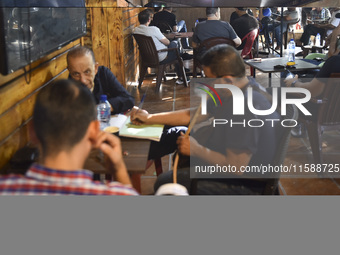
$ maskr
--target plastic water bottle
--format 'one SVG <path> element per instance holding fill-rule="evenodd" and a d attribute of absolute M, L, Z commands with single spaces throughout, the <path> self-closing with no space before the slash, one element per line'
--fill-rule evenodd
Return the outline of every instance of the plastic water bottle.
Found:
<path fill-rule="evenodd" d="M 291 39 L 288 46 L 288 61 L 287 65 L 290 66 L 295 65 L 295 41 L 292 39 Z"/>
<path fill-rule="evenodd" d="M 323 8 L 321 12 L 321 19 L 325 19 L 325 9 Z"/>
<path fill-rule="evenodd" d="M 107 96 L 105 95 L 101 95 L 100 98 L 100 102 L 97 107 L 97 117 L 100 122 L 100 129 L 102 130 L 109 125 L 111 112 L 111 107 L 108 101 L 107 100 Z"/>
<path fill-rule="evenodd" d="M 315 46 L 321 46 L 321 45 L 320 39 L 321 41 L 320 37 L 321 38 L 319 33 L 316 35 Z"/>

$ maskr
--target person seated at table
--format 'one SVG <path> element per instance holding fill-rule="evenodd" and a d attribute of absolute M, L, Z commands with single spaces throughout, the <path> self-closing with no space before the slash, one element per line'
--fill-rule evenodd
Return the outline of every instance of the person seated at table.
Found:
<path fill-rule="evenodd" d="M 327 24 L 308 24 L 308 25 L 304 27 L 304 31 L 300 39 L 301 40 L 297 40 L 297 45 L 300 46 L 304 46 L 309 44 L 310 42 L 310 36 L 312 35 L 316 36 L 319 33 L 322 37 L 331 35 L 332 30 L 340 24 L 340 18 L 337 18 L 335 14 L 340 13 L 340 8 L 334 8 L 334 10 L 330 19 L 329 19 Z"/>
<path fill-rule="evenodd" d="M 238 7 L 234 9 L 237 9 L 231 14 L 230 19 L 230 24 L 236 19 L 242 16 L 244 14 L 239 13 L 238 10 L 245 10 L 248 15 L 253 16 L 254 16 L 254 15 L 251 9 L 246 8 L 242 7 Z"/>
<path fill-rule="evenodd" d="M 168 25 L 172 28 L 172 32 L 187 32 L 187 29 L 186 24 L 184 20 L 180 20 L 178 23 L 177 20 L 176 15 L 171 11 L 173 11 L 172 7 L 164 7 L 164 9 L 154 14 L 153 21 L 153 25 L 157 26 L 157 24 L 162 23 L 164 23 Z M 191 49 L 190 45 L 189 44 L 188 38 L 183 38 L 181 39 L 182 47 L 185 49 Z"/>
<path fill-rule="evenodd" d="M 247 13 L 247 8 L 237 8 L 236 12 L 239 16 L 239 18 L 237 18 L 230 22 L 230 24 L 240 39 L 243 39 L 247 34 L 253 30 L 258 28 L 259 27 L 258 22 L 255 18 Z M 241 45 L 237 47 L 237 50 L 242 50 L 246 42 L 246 40 L 244 40 Z"/>
<path fill-rule="evenodd" d="M 35 134 L 40 150 L 40 161 L 31 165 L 25 175 L 12 175 L 0 177 L 0 195 L 135 195 L 139 194 L 132 187 L 122 155 L 122 151 L 119 139 L 113 135 L 100 130 L 96 112 L 95 101 L 90 91 L 84 86 L 71 80 L 59 80 L 39 91 L 33 111 L 33 122 Z M 105 156 L 108 169 L 117 181 L 105 184 L 98 182 L 92 181 L 93 173 L 82 168 L 92 148 L 100 149 Z"/>
<path fill-rule="evenodd" d="M 297 74 L 295 77 L 290 79 L 285 79 L 284 81 L 287 87 L 299 87 L 307 89 L 311 92 L 311 96 L 315 98 L 322 98 L 323 92 L 327 84 L 327 78 L 331 78 L 330 77 L 332 73 L 340 73 L 340 54 L 339 56 L 340 50 L 337 46 L 337 36 L 340 35 L 340 24 L 333 30 L 333 35 L 330 44 L 329 53 L 329 57 L 314 78 L 309 82 L 301 82 Z M 317 115 L 320 105 L 313 103 L 306 103 L 305 106 L 312 115 L 310 118 L 314 119 Z M 301 137 L 304 133 L 304 128 L 300 125 L 292 130 L 292 135 L 296 137 Z"/>
<path fill-rule="evenodd" d="M 158 51 L 163 49 L 172 48 L 177 48 L 179 51 L 179 45 L 178 41 L 174 40 L 170 42 L 161 32 L 159 28 L 155 26 L 149 26 L 151 20 L 151 16 L 150 11 L 146 9 L 142 11 L 138 14 L 138 18 L 140 25 L 134 29 L 133 34 L 139 34 L 147 36 L 152 37 L 153 40 Z M 172 51 L 159 52 L 158 55 L 160 63 L 163 64 L 171 62 L 177 58 L 176 52 L 172 50 Z M 176 84 L 184 84 L 183 78 L 180 74 L 179 69 L 179 65 L 175 63 L 175 70 L 178 76 L 178 81 L 177 79 Z"/>
<path fill-rule="evenodd" d="M 295 20 L 297 21 L 298 19 L 298 12 L 297 12 L 295 7 L 290 7 L 285 11 L 283 13 L 283 18 L 282 22 L 281 17 L 279 17 L 273 20 L 274 19 L 268 18 L 263 18 L 261 21 L 262 26 L 265 36 L 266 41 L 271 45 L 272 45 L 272 39 L 269 34 L 269 32 L 273 32 L 277 43 L 275 50 L 279 50 L 282 44 L 282 33 L 286 32 L 287 28 L 287 24 Z M 264 9 L 263 10 L 263 11 L 268 12 L 268 10 Z M 281 29 L 281 21 L 282 23 L 282 32 Z"/>
<path fill-rule="evenodd" d="M 327 21 L 331 16 L 330 11 L 326 8 L 320 7 L 316 7 L 311 10 L 307 18 L 307 23 L 310 24 L 317 23 L 321 21 Z"/>
<path fill-rule="evenodd" d="M 316 75 L 314 79 L 309 82 L 303 82 L 299 81 L 297 74 L 294 78 L 284 80 L 287 87 L 299 87 L 307 89 L 311 92 L 311 97 L 318 97 L 322 96 L 322 94 L 326 85 L 327 80 L 324 78 L 330 78 L 331 73 L 340 73 L 340 50 L 337 46 L 337 36 L 340 36 L 340 23 L 333 31 L 333 35 L 330 44 L 329 57 L 324 64 L 320 70 Z"/>
<path fill-rule="evenodd" d="M 220 8 L 216 7 L 207 7 L 206 12 L 207 20 L 198 23 L 195 28 L 192 40 L 193 40 L 192 44 L 194 48 L 198 48 L 200 43 L 210 38 L 217 37 L 224 37 L 233 40 L 237 48 L 242 43 L 240 38 L 238 37 L 236 33 L 232 27 L 228 22 L 220 20 Z M 205 51 L 203 48 L 198 54 L 199 57 L 203 55 Z"/>
<path fill-rule="evenodd" d="M 207 164 L 224 166 L 233 165 L 239 170 L 241 166 L 267 164 L 272 163 L 277 144 L 278 131 L 276 123 L 273 127 L 268 123 L 260 128 L 252 128 L 246 125 L 242 126 L 219 125 L 214 128 L 210 124 L 193 131 L 190 137 L 185 137 L 182 133 L 173 137 L 173 141 L 168 140 L 162 145 L 168 148 L 177 144 L 178 151 L 181 155 L 193 157 Z M 269 109 L 271 105 L 265 93 L 259 91 L 259 85 L 252 79 L 246 78 L 245 66 L 244 62 L 234 47 L 225 44 L 215 46 L 208 50 L 202 59 L 203 68 L 208 78 L 221 78 L 215 81 L 223 84 L 227 82 L 239 88 L 244 92 L 245 98 L 248 98 L 247 87 L 253 87 L 252 96 L 257 110 Z M 200 184 L 198 194 L 261 194 L 265 184 L 252 180 L 239 179 L 235 174 L 236 179 L 222 179 L 222 188 L 219 182 L 206 181 L 203 188 Z M 222 97 L 222 106 L 216 107 L 211 99 L 207 104 L 207 116 L 201 115 L 199 120 L 209 120 L 213 118 L 233 119 L 233 121 L 241 122 L 256 118 L 281 119 L 277 112 L 264 116 L 255 116 L 245 105 L 245 115 L 233 115 L 233 100 L 228 89 L 219 89 L 218 94 Z M 173 126 L 180 125 L 189 125 L 190 119 L 190 111 L 195 113 L 196 109 L 188 109 L 162 113 L 150 114 L 146 111 L 136 108 L 132 110 L 131 119 L 134 124 L 154 124 L 159 123 Z M 178 183 L 190 189 L 190 178 L 187 169 L 178 171 Z M 172 182 L 172 170 L 158 176 L 155 186 L 155 190 L 164 183 Z M 172 135 L 168 132 L 165 136 Z"/>
<path fill-rule="evenodd" d="M 113 73 L 105 66 L 99 66 L 99 63 L 95 59 L 93 51 L 89 48 L 83 46 L 79 46 L 69 51 L 67 55 L 67 67 L 69 71 L 69 78 L 80 82 L 88 88 L 92 93 L 98 105 L 101 95 L 107 95 L 107 99 L 111 106 L 111 113 L 114 114 L 123 113 L 134 107 L 134 99 L 120 83 Z"/>

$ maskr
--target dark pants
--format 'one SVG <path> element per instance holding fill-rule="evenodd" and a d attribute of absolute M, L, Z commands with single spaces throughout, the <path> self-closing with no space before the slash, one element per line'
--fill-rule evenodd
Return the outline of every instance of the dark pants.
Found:
<path fill-rule="evenodd" d="M 197 195 L 262 195 L 265 188 L 265 183 L 254 180 L 248 179 L 200 179 L 197 183 Z M 191 187 L 190 171 L 188 167 L 183 169 L 178 169 L 177 174 L 177 179 L 178 183 L 186 187 L 190 193 Z M 173 183 L 173 171 L 167 171 L 169 172 L 162 173 L 157 179 L 154 186 L 155 191 L 162 185 L 168 183 Z"/>
<path fill-rule="evenodd" d="M 269 34 L 269 32 L 273 32 L 273 35 L 276 39 L 278 47 L 282 45 L 282 33 L 285 33 L 287 29 L 287 23 L 283 22 L 283 26 L 282 28 L 283 30 L 281 32 L 281 25 L 280 23 L 276 23 L 271 22 L 267 23 L 262 23 L 263 27 L 263 30 L 265 37 L 267 43 L 272 44 L 272 39 Z"/>
<path fill-rule="evenodd" d="M 168 52 L 167 56 L 164 60 L 159 63 L 161 64 L 166 64 L 171 62 L 177 59 L 177 54 L 175 50 L 172 50 Z M 180 53 L 180 45 L 178 41 L 176 40 L 172 41 L 171 41 L 168 47 L 169 48 L 177 48 L 179 51 Z M 175 66 L 175 71 L 178 77 L 180 77 L 182 76 L 179 70 L 179 68 L 180 68 L 178 63 L 176 63 Z"/>
<path fill-rule="evenodd" d="M 302 45 L 307 45 L 309 44 L 310 36 L 312 35 L 316 36 L 318 33 L 322 36 L 324 35 L 325 31 L 325 29 L 323 28 L 319 28 L 312 24 L 310 24 L 304 27 L 304 31 L 300 39 L 300 41 L 304 44 Z"/>
<path fill-rule="evenodd" d="M 177 139 L 180 135 L 181 132 L 185 133 L 187 131 L 187 127 L 183 126 L 179 126 L 173 127 L 166 126 L 162 134 L 160 142 L 158 142 L 152 141 L 150 146 L 148 159 L 157 159 L 174 152 L 177 148 Z"/>
<path fill-rule="evenodd" d="M 182 21 L 179 21 L 177 25 L 178 31 L 179 32 L 187 32 L 187 29 L 186 24 L 184 20 L 180 20 Z M 188 49 L 190 47 L 189 44 L 188 38 L 186 37 L 187 38 L 182 38 L 181 41 L 182 45 L 184 49 Z"/>

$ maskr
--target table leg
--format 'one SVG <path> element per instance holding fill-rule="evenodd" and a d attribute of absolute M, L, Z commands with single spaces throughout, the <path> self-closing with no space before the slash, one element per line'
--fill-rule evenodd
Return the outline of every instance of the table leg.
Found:
<path fill-rule="evenodd" d="M 131 173 L 130 176 L 133 188 L 134 187 L 140 194 L 141 192 L 141 175 L 143 174 L 135 173 Z"/>

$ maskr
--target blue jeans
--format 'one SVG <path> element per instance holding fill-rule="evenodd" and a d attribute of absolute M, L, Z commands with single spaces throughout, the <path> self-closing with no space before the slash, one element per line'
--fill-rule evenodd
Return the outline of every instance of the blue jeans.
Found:
<path fill-rule="evenodd" d="M 166 59 L 165 59 L 159 63 L 164 64 L 172 62 L 172 61 L 177 59 L 177 55 L 175 51 L 173 50 L 172 50 L 168 52 Z M 177 40 L 171 41 L 167 48 L 177 48 L 180 52 L 180 46 L 178 41 Z M 179 71 L 179 65 L 177 62 L 175 65 L 175 71 L 178 77 L 181 77 L 181 73 Z"/>
<path fill-rule="evenodd" d="M 283 45 L 282 44 L 282 33 L 286 32 L 287 28 L 287 23 L 283 22 L 283 29 L 281 32 L 281 24 L 269 23 L 263 24 L 263 28 L 265 37 L 267 42 L 270 44 L 272 44 L 272 39 L 269 35 L 269 32 L 273 32 L 274 34 L 274 38 L 276 38 L 277 44 L 279 46 Z"/>
<path fill-rule="evenodd" d="M 177 31 L 180 32 L 187 32 L 187 28 L 184 20 L 182 20 L 177 23 Z M 184 49 L 188 49 L 190 47 L 189 44 L 188 38 L 182 38 L 181 41 L 182 45 Z"/>

